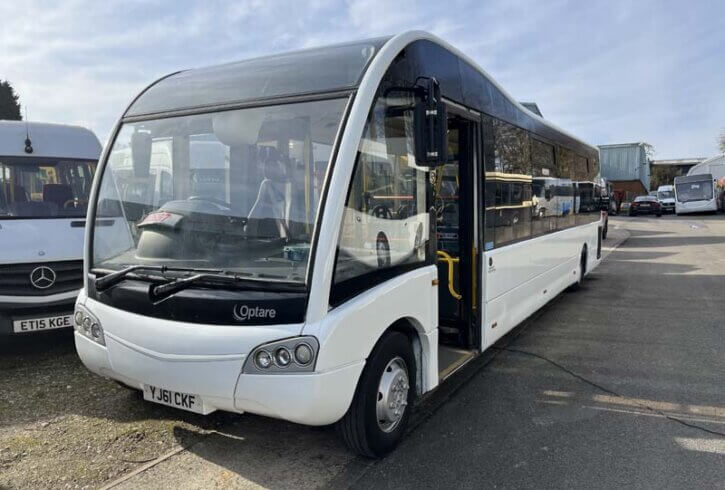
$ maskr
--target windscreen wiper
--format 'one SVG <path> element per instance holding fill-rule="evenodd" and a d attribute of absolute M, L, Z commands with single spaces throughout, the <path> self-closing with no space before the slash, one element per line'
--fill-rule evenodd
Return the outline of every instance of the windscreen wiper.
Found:
<path fill-rule="evenodd" d="M 158 271 L 164 273 L 168 271 L 175 272 L 192 272 L 215 273 L 223 272 L 219 269 L 202 269 L 164 266 L 148 265 L 137 264 L 114 272 L 111 272 L 95 280 L 95 290 L 102 291 L 124 280 L 127 275 L 138 270 Z M 90 271 L 96 273 L 104 271 L 97 269 L 93 269 Z"/>
<path fill-rule="evenodd" d="M 168 297 L 180 291 L 202 283 L 207 286 L 242 286 L 251 289 L 264 290 L 270 288 L 270 283 L 265 281 L 227 272 L 225 273 L 218 273 L 204 272 L 191 276 L 173 280 L 163 284 L 155 286 L 151 289 L 151 295 L 155 301 L 159 301 Z M 297 291 L 306 287 L 302 284 L 293 284 L 285 282 L 275 283 L 273 287 Z"/>

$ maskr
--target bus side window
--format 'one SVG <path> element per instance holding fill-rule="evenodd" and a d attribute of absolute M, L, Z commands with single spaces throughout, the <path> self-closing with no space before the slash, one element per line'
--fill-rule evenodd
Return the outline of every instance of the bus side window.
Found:
<path fill-rule="evenodd" d="M 534 138 L 532 138 L 532 179 L 533 183 L 532 202 L 532 236 L 539 236 L 557 229 L 555 191 L 555 180 L 556 171 L 554 146 Z"/>
<path fill-rule="evenodd" d="M 523 197 L 531 195 L 532 178 L 529 136 L 525 130 L 499 120 L 494 119 L 495 143 L 496 158 L 495 173 L 486 177 L 497 182 L 496 186 L 495 245 L 499 246 L 526 238 L 531 235 L 531 200 Z"/>

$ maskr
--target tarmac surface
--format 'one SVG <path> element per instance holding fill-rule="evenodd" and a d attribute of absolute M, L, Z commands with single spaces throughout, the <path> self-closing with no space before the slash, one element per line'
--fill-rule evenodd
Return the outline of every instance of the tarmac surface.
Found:
<path fill-rule="evenodd" d="M 160 449 L 117 471 L 93 474 L 81 483 L 90 487 L 121 488 L 442 488 L 615 488 L 725 488 L 725 214 L 716 216 L 611 218 L 603 264 L 588 276 L 581 290 L 563 294 L 457 373 L 417 407 L 408 435 L 397 450 L 378 462 L 354 456 L 345 449 L 330 428 L 315 429 L 250 415 L 214 414 L 206 419 L 153 405 L 121 391 L 103 406 L 88 395 L 81 409 L 70 403 L 62 417 L 93 421 L 97 431 L 117 422 L 152 427 Z M 33 487 L 22 458 L 6 467 L 14 472 L 11 481 L 3 480 L 0 457 L 0 486 Z M 82 366 L 60 347 L 64 368 L 75 377 L 81 376 Z M 43 419 L 39 416 L 14 431 L 35 431 Z M 92 393 L 108 393 L 109 385 L 98 385 Z M 79 480 L 69 474 L 70 489 Z M 134 413 L 128 422 L 119 413 Z M 0 456 L 4 448 L 0 426 Z M 111 416 L 111 405 L 120 415 Z"/>

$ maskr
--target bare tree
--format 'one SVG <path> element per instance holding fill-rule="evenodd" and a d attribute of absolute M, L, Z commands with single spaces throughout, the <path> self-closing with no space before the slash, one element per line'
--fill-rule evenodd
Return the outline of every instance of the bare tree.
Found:
<path fill-rule="evenodd" d="M 719 137 L 719 149 L 721 153 L 725 153 L 725 128 L 721 133 Z"/>

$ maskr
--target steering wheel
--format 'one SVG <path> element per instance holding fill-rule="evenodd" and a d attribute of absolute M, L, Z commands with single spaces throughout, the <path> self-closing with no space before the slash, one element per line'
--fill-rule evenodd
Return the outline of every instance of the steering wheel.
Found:
<path fill-rule="evenodd" d="M 371 213 L 374 217 L 384 219 L 391 219 L 393 218 L 391 210 L 385 205 L 379 204 L 373 208 Z"/>
<path fill-rule="evenodd" d="M 88 202 L 89 201 L 75 198 L 65 201 L 63 207 L 64 209 L 73 208 L 77 209 L 83 206 L 83 205 L 87 205 Z"/>
<path fill-rule="evenodd" d="M 409 204 L 404 204 L 398 209 L 397 214 L 398 219 L 405 219 L 409 218 L 411 214 L 412 208 Z"/>
<path fill-rule="evenodd" d="M 231 205 L 225 201 L 217 198 L 204 196 L 192 196 L 187 199 L 193 201 L 203 201 L 208 202 L 222 206 L 228 209 L 231 208 Z"/>

